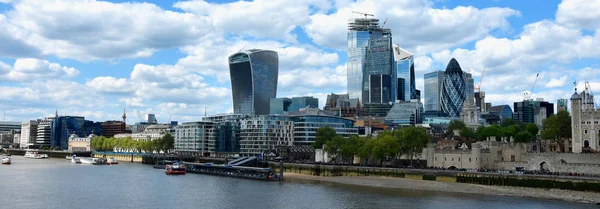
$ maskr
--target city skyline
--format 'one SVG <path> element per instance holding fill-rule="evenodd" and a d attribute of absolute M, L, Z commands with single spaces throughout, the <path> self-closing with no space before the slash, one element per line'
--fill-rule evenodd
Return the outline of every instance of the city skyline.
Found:
<path fill-rule="evenodd" d="M 600 18 L 585 16 L 583 10 L 598 11 L 600 4 L 587 4 L 585 8 L 576 1 L 552 1 L 534 6 L 535 2 L 475 2 L 473 6 L 461 1 L 363 1 L 350 3 L 342 1 L 287 2 L 169 2 L 151 3 L 72 2 L 56 5 L 40 1 L 4 1 L 0 5 L 0 35 L 0 45 L 0 107 L 8 121 L 26 121 L 53 115 L 56 109 L 62 115 L 77 115 L 93 121 L 120 120 L 123 109 L 127 110 L 129 125 L 139 121 L 137 114 L 154 113 L 158 122 L 199 120 L 207 109 L 208 114 L 233 113 L 227 57 L 241 50 L 260 48 L 278 52 L 280 61 L 277 97 L 312 96 L 319 99 L 321 108 L 329 93 L 347 93 L 346 73 L 347 33 L 347 19 L 363 17 L 351 11 L 370 13 L 393 32 L 393 42 L 414 55 L 416 89 L 424 90 L 423 74 L 445 69 L 450 58 L 456 58 L 465 72 L 473 73 L 474 82 L 478 84 L 483 67 L 487 67 L 481 90 L 486 92 L 486 101 L 494 105 L 511 104 L 522 100 L 523 91 L 532 89 L 536 73 L 540 75 L 532 97 L 554 102 L 561 98 L 569 98 L 573 91 L 573 81 L 578 81 L 578 89 L 583 89 L 583 81 L 587 79 L 595 92 L 600 91 L 600 49 L 594 48 L 600 41 L 599 26 L 594 20 Z M 102 12 L 87 10 L 87 8 L 104 8 Z M 105 16 L 114 16 L 116 20 L 106 20 Z M 46 16 L 52 17 L 53 23 L 47 21 Z"/>

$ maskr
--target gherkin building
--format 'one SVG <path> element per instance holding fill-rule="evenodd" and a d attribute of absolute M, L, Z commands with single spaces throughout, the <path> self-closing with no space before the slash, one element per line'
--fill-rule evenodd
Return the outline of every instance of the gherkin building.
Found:
<path fill-rule="evenodd" d="M 443 81 L 441 97 L 441 107 L 443 112 L 447 114 L 451 117 L 459 117 L 462 110 L 463 104 L 467 95 L 466 85 L 464 76 L 465 76 L 459 64 L 453 57 L 448 64 L 445 72 L 445 76 Z"/>

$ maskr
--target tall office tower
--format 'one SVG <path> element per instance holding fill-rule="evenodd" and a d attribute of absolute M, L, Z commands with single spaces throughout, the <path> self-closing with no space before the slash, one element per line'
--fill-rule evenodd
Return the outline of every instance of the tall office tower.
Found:
<path fill-rule="evenodd" d="M 398 77 L 399 78 L 403 79 L 404 83 L 402 84 L 403 90 L 401 97 L 398 97 L 397 100 L 405 101 L 409 101 L 412 99 L 416 99 L 416 94 L 414 68 L 414 58 L 412 54 L 395 44 L 393 48 L 394 50 L 394 59 Z"/>
<path fill-rule="evenodd" d="M 234 54 L 229 57 L 229 61 L 234 113 L 237 114 L 265 115 L 269 114 L 270 98 L 276 98 L 278 75 L 278 55 L 275 51 L 255 49 L 243 51 Z"/>
<path fill-rule="evenodd" d="M 154 114 L 147 114 L 145 117 L 146 122 L 150 124 L 157 124 L 157 120 Z"/>
<path fill-rule="evenodd" d="M 470 104 L 474 104 L 474 79 L 473 79 L 471 74 L 469 73 L 464 73 L 464 76 L 466 88 L 466 95 L 465 100 Z"/>
<path fill-rule="evenodd" d="M 391 34 L 387 34 L 381 38 L 377 38 L 369 40 L 366 52 L 363 74 L 362 95 L 364 103 L 384 103 L 395 102 L 397 94 L 396 92 L 397 88 L 397 72 L 394 68 L 394 63 Z"/>
<path fill-rule="evenodd" d="M 452 58 L 448 64 L 446 69 L 442 88 L 441 97 L 441 107 L 443 112 L 447 114 L 451 117 L 459 117 L 462 110 L 463 104 L 468 93 L 465 75 L 456 59 Z M 471 88 L 471 92 L 473 91 Z"/>
<path fill-rule="evenodd" d="M 444 71 L 436 71 L 434 72 L 428 73 L 424 75 L 424 99 L 425 111 L 441 111 L 441 105 L 440 101 L 443 83 L 445 75 Z"/>
<path fill-rule="evenodd" d="M 476 106 L 480 111 L 481 112 L 488 112 L 488 111 L 485 104 L 485 93 L 484 91 L 480 91 L 478 92 L 474 92 L 475 102 Z"/>
<path fill-rule="evenodd" d="M 349 20 L 347 36 L 348 45 L 347 68 L 347 77 L 348 93 L 350 98 L 358 98 L 363 104 L 363 89 L 365 88 L 364 83 L 370 79 L 370 76 L 363 78 L 366 65 L 367 52 L 371 40 L 382 39 L 372 43 L 371 51 L 373 52 L 371 55 L 373 62 L 371 68 L 374 68 L 376 63 L 378 67 L 380 63 L 377 59 L 378 57 L 376 51 L 372 51 L 378 49 L 373 45 L 377 44 L 379 47 L 379 44 L 385 45 L 383 49 L 388 51 L 388 46 L 384 44 L 390 43 L 391 48 L 391 30 L 379 27 L 379 19 L 371 18 L 355 18 Z M 368 84 L 366 87 L 370 87 Z"/>

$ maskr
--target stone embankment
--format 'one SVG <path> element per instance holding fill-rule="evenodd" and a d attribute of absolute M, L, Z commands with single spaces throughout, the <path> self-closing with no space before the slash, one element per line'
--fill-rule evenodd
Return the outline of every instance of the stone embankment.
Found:
<path fill-rule="evenodd" d="M 385 177 L 375 176 L 346 176 L 330 177 L 316 176 L 285 172 L 284 175 L 284 180 L 292 180 L 297 179 L 327 182 L 351 185 L 362 186 L 385 188 L 402 189 L 430 191 L 492 195 L 510 196 L 528 198 L 537 198 L 593 204 L 600 203 L 600 193 L 576 191 L 552 189 L 528 188 L 520 187 L 498 186 L 494 186 L 471 184 L 436 181 L 417 180 L 404 178 Z"/>

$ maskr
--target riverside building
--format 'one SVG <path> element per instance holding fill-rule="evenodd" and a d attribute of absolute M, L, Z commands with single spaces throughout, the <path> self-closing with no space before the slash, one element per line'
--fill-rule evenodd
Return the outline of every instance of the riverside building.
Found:
<path fill-rule="evenodd" d="M 269 114 L 270 98 L 276 98 L 278 75 L 278 55 L 275 51 L 256 49 L 252 49 L 239 52 L 234 54 L 229 57 L 229 63 L 231 82 L 231 86 L 233 101 L 233 109 L 235 114 L 262 115 Z"/>
<path fill-rule="evenodd" d="M 320 110 L 317 108 L 305 108 L 301 110 L 290 114 L 290 118 L 294 123 L 294 133 L 293 131 L 294 140 L 293 145 L 301 146 L 304 145 L 311 145 L 316 139 L 316 133 L 319 128 L 324 127 L 330 127 L 334 129 L 337 135 L 348 137 L 352 135 L 358 135 L 358 129 L 354 127 L 354 120 L 338 117 L 330 113 Z"/>
<path fill-rule="evenodd" d="M 20 138 L 21 136 L 20 144 L 20 148 L 26 149 L 27 148 L 34 148 L 35 144 L 36 144 L 37 132 L 37 128 L 39 120 L 30 120 L 22 123 L 21 129 L 21 133 Z"/>
<path fill-rule="evenodd" d="M 249 118 L 242 119 L 240 122 L 241 127 L 240 138 L 240 155 L 245 156 L 254 156 L 260 154 L 265 154 L 275 150 L 276 147 L 281 146 L 291 146 L 293 143 L 294 122 L 290 120 L 288 116 L 268 115 L 257 115 Z"/>
<path fill-rule="evenodd" d="M 210 156 L 210 143 L 214 141 L 214 127 L 215 123 L 208 121 L 198 121 L 196 122 L 189 122 L 183 123 L 175 128 L 175 150 L 182 154 L 196 156 Z"/>

